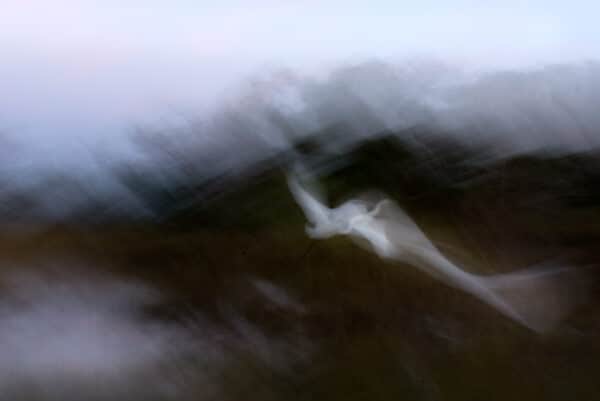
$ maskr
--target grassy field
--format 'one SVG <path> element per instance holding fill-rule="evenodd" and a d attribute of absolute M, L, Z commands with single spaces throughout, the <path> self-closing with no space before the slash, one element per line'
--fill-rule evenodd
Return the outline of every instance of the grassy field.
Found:
<path fill-rule="evenodd" d="M 74 265 L 78 271 L 107 272 L 118 277 L 139 280 L 162 292 L 162 301 L 145 309 L 146 318 L 183 326 L 200 314 L 225 332 L 236 333 L 237 328 L 228 320 L 228 309 L 265 334 L 264 339 L 281 345 L 264 357 L 252 337 L 239 337 L 248 343 L 228 349 L 234 361 L 210 380 L 221 389 L 215 396 L 202 389 L 205 368 L 176 361 L 165 369 L 169 375 L 181 368 L 190 378 L 185 383 L 188 399 L 383 400 L 541 400 L 600 399 L 600 390 L 596 368 L 600 355 L 597 337 L 600 333 L 600 320 L 597 316 L 598 297 L 593 292 L 568 319 L 546 334 L 537 334 L 510 321 L 476 299 L 430 278 L 407 265 L 383 261 L 342 237 L 320 242 L 306 238 L 300 219 L 292 218 L 294 223 L 278 224 L 268 229 L 245 230 L 201 228 L 186 231 L 157 226 L 85 228 L 55 227 L 32 234 L 4 233 L 0 247 L 4 275 L 13 270 L 57 274 L 65 265 L 67 274 Z M 502 243 L 489 247 L 492 240 L 497 240 L 493 230 L 479 233 L 436 216 L 420 216 L 420 220 L 432 237 L 446 244 L 446 254 L 474 270 L 488 272 L 522 267 L 545 254 L 543 249 L 515 252 L 516 246 L 507 241 L 504 253 Z M 268 283 L 265 292 L 255 285 L 257 281 Z"/>
<path fill-rule="evenodd" d="M 133 374 L 124 371 L 110 377 L 69 375 L 56 366 L 58 380 L 41 381 L 33 374 L 3 385 L 0 400 L 96 399 L 145 400 L 486 400 L 600 400 L 597 366 L 600 360 L 597 267 L 598 214 L 593 187 L 578 184 L 587 191 L 583 194 L 571 188 L 570 163 L 527 159 L 505 162 L 498 168 L 465 176 L 459 168 L 455 174 L 470 185 L 448 186 L 444 177 L 424 174 L 418 163 L 395 165 L 385 143 L 366 148 L 362 169 L 353 166 L 325 180 L 334 201 L 371 186 L 387 192 L 407 208 L 416 221 L 448 257 L 472 271 L 484 274 L 513 271 L 553 259 L 579 273 L 580 280 L 569 295 L 578 305 L 558 326 L 542 334 L 527 330 L 471 296 L 435 280 L 408 265 L 382 260 L 342 236 L 317 242 L 304 233 L 304 218 L 287 190 L 281 171 L 273 170 L 263 178 L 200 207 L 187 208 L 162 220 L 84 225 L 70 223 L 41 226 L 5 226 L 0 233 L 0 294 L 10 293 L 11 277 L 21 274 L 34 275 L 49 283 L 68 281 L 72 274 L 93 285 L 98 276 L 139 282 L 161 295 L 135 309 L 136 319 L 178 334 L 169 344 L 177 349 Z M 388 170 L 368 165 L 374 160 L 391 166 Z M 34 291 L 32 299 L 18 302 L 36 303 Z M 177 341 L 192 345 L 178 348 Z M 557 175 L 545 174 L 557 167 Z"/>

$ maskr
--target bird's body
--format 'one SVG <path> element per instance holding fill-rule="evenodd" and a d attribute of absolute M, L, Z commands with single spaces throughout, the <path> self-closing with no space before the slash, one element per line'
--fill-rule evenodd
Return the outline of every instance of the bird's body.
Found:
<path fill-rule="evenodd" d="M 305 189 L 294 176 L 289 176 L 288 181 L 291 192 L 307 218 L 311 225 L 307 227 L 307 233 L 310 237 L 322 239 L 338 235 L 347 235 L 362 243 L 367 242 L 369 248 L 381 257 L 407 263 L 452 286 L 474 295 L 507 316 L 534 330 L 540 330 L 548 324 L 532 315 L 526 306 L 517 302 L 513 302 L 501 294 L 504 290 L 529 279 L 532 284 L 538 284 L 541 275 L 522 274 L 518 273 L 489 276 L 481 276 L 467 272 L 459 267 L 442 254 L 417 225 L 402 209 L 389 199 L 382 200 L 370 210 L 366 202 L 351 200 L 333 208 L 328 207 L 315 191 L 311 192 Z"/>

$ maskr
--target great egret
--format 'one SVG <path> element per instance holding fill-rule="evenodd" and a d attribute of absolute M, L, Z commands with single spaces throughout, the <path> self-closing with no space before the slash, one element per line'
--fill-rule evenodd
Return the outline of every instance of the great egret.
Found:
<path fill-rule="evenodd" d="M 396 203 L 389 199 L 382 200 L 370 209 L 367 202 L 354 199 L 332 208 L 325 204 L 317 190 L 307 190 L 294 175 L 288 174 L 288 184 L 291 192 L 304 213 L 310 224 L 306 229 L 308 235 L 313 238 L 325 239 L 337 235 L 347 235 L 364 244 L 365 240 L 369 248 L 382 258 L 391 259 L 412 265 L 456 288 L 460 289 L 477 297 L 507 316 L 535 331 L 542 331 L 553 325 L 565 311 L 565 305 L 556 303 L 556 293 L 549 278 L 560 270 L 555 269 L 537 270 L 529 269 L 523 272 L 485 276 L 473 274 L 463 270 L 442 254 L 417 225 Z M 527 299 L 511 297 L 510 291 L 514 289 L 524 290 L 529 299 L 537 296 L 538 302 L 530 303 Z M 553 301 L 553 305 L 547 304 L 539 304 L 540 300 Z"/>

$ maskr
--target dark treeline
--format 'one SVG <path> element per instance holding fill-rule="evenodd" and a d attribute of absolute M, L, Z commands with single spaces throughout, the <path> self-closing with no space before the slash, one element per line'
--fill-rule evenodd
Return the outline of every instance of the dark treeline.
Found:
<path fill-rule="evenodd" d="M 126 199 L 115 197 L 100 198 L 77 180 L 61 175 L 41 181 L 37 190 L 3 194 L 3 220 L 8 221 L 44 222 L 45 215 L 34 212 L 41 193 L 68 202 L 71 195 L 81 198 L 75 212 L 62 216 L 60 222 L 70 224 L 152 223 L 184 228 L 218 226 L 268 226 L 284 222 L 284 217 L 295 209 L 285 183 L 285 172 L 299 157 L 318 171 L 323 171 L 321 167 L 335 164 L 335 168 L 321 174 L 332 206 L 345 198 L 371 190 L 382 192 L 395 199 L 406 207 L 424 212 L 452 213 L 480 206 L 491 210 L 510 205 L 514 213 L 545 214 L 559 214 L 566 210 L 593 208 L 600 202 L 600 155 L 595 152 L 564 154 L 526 154 L 497 159 L 486 156 L 486 150 L 478 146 L 471 146 L 450 136 L 417 127 L 397 132 L 383 132 L 352 147 L 341 157 L 323 150 L 317 142 L 309 138 L 298 142 L 292 150 L 287 150 L 249 166 L 243 171 L 231 171 L 208 179 L 184 164 L 175 167 L 170 165 L 162 171 L 153 165 L 146 169 L 129 165 L 114 168 L 114 177 L 130 196 Z M 335 136 L 336 130 L 331 128 L 325 133 L 319 132 L 313 136 L 321 143 L 327 135 Z M 407 137 L 424 139 L 408 143 Z"/>
<path fill-rule="evenodd" d="M 100 165 L 102 173 L 92 177 L 76 171 L 61 171 L 0 178 L 0 219 L 4 222 L 86 224 L 143 223 L 193 227 L 197 225 L 247 225 L 267 225 L 287 214 L 276 210 L 278 204 L 291 206 L 283 172 L 299 160 L 314 167 L 327 184 L 332 202 L 367 189 L 382 191 L 400 201 L 405 207 L 435 211 L 498 207 L 509 204 L 518 210 L 531 210 L 534 215 L 571 208 L 593 208 L 598 202 L 598 157 L 595 144 L 600 123 L 593 107 L 600 98 L 600 68 L 594 63 L 575 66 L 555 66 L 529 72 L 501 72 L 470 81 L 464 74 L 436 62 L 397 67 L 377 61 L 339 69 L 320 81 L 285 71 L 250 83 L 240 96 L 209 119 L 188 121 L 183 127 L 141 128 L 132 135 L 132 142 L 139 151 L 139 158 Z"/>

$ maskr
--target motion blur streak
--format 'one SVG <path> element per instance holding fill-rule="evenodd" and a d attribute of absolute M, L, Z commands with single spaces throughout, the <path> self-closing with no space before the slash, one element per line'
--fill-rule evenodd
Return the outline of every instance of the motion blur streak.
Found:
<path fill-rule="evenodd" d="M 225 325 L 212 322 L 198 313 L 183 323 L 175 323 L 153 317 L 151 311 L 163 302 L 161 294 L 145 285 L 88 271 L 82 276 L 81 269 L 54 268 L 44 273 L 23 273 L 3 276 L 0 303 L 0 399 L 5 401 L 21 399 L 85 399 L 103 400 L 116 399 L 185 400 L 212 399 L 222 392 L 218 377 L 240 365 L 243 354 L 261 361 L 265 368 L 283 372 L 294 359 L 289 350 L 298 345 L 294 339 L 269 335 L 243 317 L 236 309 L 230 307 L 224 316 Z M 285 291 L 262 279 L 259 285 L 286 298 Z M 309 348 L 307 342 L 300 355 L 308 358 Z"/>
<path fill-rule="evenodd" d="M 600 64 L 595 62 L 478 73 L 440 62 L 422 60 L 397 64 L 375 61 L 346 65 L 318 75 L 292 69 L 266 73 L 249 81 L 210 114 L 178 115 L 154 123 L 131 125 L 126 145 L 108 140 L 109 148 L 75 141 L 64 149 L 59 140 L 33 140 L 8 126 L 0 142 L 0 401 L 141 400 L 328 400 L 547 400 L 598 399 L 597 362 L 600 358 L 600 288 L 600 224 Z"/>
<path fill-rule="evenodd" d="M 308 235 L 314 238 L 327 238 L 337 235 L 349 235 L 361 243 L 366 239 L 368 248 L 383 258 L 399 261 L 416 267 L 452 286 L 472 294 L 494 307 L 502 313 L 529 328 L 541 332 L 553 327 L 573 306 L 568 297 L 560 298 L 561 293 L 568 295 L 572 290 L 564 280 L 562 291 L 556 287 L 561 284 L 562 277 L 555 277 L 569 272 L 565 269 L 549 268 L 483 277 L 466 272 L 443 255 L 427 237 L 410 217 L 394 202 L 386 198 L 373 206 L 354 198 L 334 208 L 327 207 L 321 200 L 323 196 L 307 190 L 300 184 L 295 176 L 290 175 L 287 180 L 292 193 L 311 224 L 307 229 Z"/>

